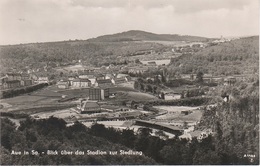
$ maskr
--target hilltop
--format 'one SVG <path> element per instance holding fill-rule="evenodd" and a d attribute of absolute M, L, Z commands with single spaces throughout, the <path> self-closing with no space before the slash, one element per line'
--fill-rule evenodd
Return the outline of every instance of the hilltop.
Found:
<path fill-rule="evenodd" d="M 19 45 L 12 45 L 0 46 L 0 55 L 1 71 L 4 72 L 10 69 L 10 67 L 18 69 L 25 69 L 25 67 L 30 68 L 43 68 L 48 63 L 56 63 L 56 65 L 67 65 L 74 61 L 82 60 L 87 65 L 99 66 L 119 63 L 123 64 L 127 61 L 129 56 L 133 56 L 139 52 L 143 52 L 152 50 L 156 52 L 161 52 L 170 47 L 158 42 L 145 42 L 148 41 L 159 41 L 182 42 L 205 41 L 209 40 L 208 38 L 191 36 L 170 35 L 162 34 L 161 35 L 142 31 L 133 30 L 131 31 L 110 35 L 101 36 L 93 39 L 85 40 L 74 40 L 54 42 L 21 44 Z M 119 57 L 127 57 L 125 58 L 116 59 Z"/>
<path fill-rule="evenodd" d="M 174 34 L 157 34 L 143 31 L 137 30 L 130 30 L 130 31 L 108 35 L 100 36 L 96 38 L 90 39 L 87 41 L 102 42 L 110 42 L 129 41 L 187 41 L 191 42 L 196 41 L 205 42 L 211 39 L 208 38 L 195 36 L 182 35 Z"/>

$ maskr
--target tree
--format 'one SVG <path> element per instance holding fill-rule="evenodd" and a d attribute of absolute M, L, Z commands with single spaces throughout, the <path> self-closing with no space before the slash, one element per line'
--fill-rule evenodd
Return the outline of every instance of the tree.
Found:
<path fill-rule="evenodd" d="M 147 85 L 146 88 L 148 92 L 153 92 L 152 86 L 151 85 Z"/>
<path fill-rule="evenodd" d="M 161 99 L 165 99 L 165 95 L 162 91 L 161 94 Z"/>
<path fill-rule="evenodd" d="M 132 148 L 134 147 L 135 137 L 134 131 L 132 130 L 126 129 L 121 132 L 122 140 L 121 138 L 121 143 L 126 146 Z"/>
<path fill-rule="evenodd" d="M 204 73 L 200 71 L 199 71 L 196 76 L 196 79 L 198 83 L 203 83 L 204 79 L 203 81 L 203 77 Z"/>
<path fill-rule="evenodd" d="M 140 128 L 139 127 L 138 132 L 141 137 L 149 137 L 152 132 L 153 131 L 149 128 Z"/>
<path fill-rule="evenodd" d="M 188 129 L 188 124 L 185 120 L 183 123 L 183 127 L 184 129 Z"/>
<path fill-rule="evenodd" d="M 64 73 L 62 72 L 60 72 L 59 76 L 62 77 Z"/>
<path fill-rule="evenodd" d="M 140 89 L 140 85 L 139 82 L 135 81 L 134 84 L 134 89 L 140 90 L 138 89 Z"/>
<path fill-rule="evenodd" d="M 139 59 L 135 59 L 135 63 L 137 64 L 141 64 L 140 60 Z"/>

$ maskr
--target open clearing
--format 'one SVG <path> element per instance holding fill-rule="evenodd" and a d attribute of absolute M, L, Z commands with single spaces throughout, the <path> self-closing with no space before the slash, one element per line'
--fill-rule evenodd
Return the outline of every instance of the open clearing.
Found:
<path fill-rule="evenodd" d="M 50 118 L 48 117 L 53 116 L 55 117 L 65 119 L 73 116 L 77 116 L 75 115 L 79 114 L 72 109 L 65 109 L 63 110 L 50 111 L 46 112 L 41 112 L 34 114 L 31 115 L 31 116 L 40 118 L 41 119 Z"/>
<path fill-rule="evenodd" d="M 138 92 L 132 92 L 128 91 L 130 92 L 125 92 L 117 93 L 119 94 L 115 97 L 118 99 L 124 99 L 131 100 L 140 101 L 144 101 L 156 99 L 158 98 L 154 96 L 146 93 Z"/>
<path fill-rule="evenodd" d="M 202 115 L 202 112 L 196 108 L 198 108 L 199 107 L 194 107 L 176 106 L 154 106 L 154 108 L 160 109 L 168 111 L 168 113 L 160 116 L 157 116 L 156 119 L 174 120 L 181 121 L 199 121 Z M 182 111 L 190 111 L 192 112 L 187 115 L 181 114 Z"/>
<path fill-rule="evenodd" d="M 162 109 L 167 111 L 170 112 L 179 112 L 183 111 L 194 110 L 200 107 L 194 107 L 180 106 L 154 106 L 154 108 Z"/>
<path fill-rule="evenodd" d="M 114 87 L 110 88 L 109 92 L 112 93 L 114 93 L 122 91 L 127 91 L 125 92 L 129 91 L 136 92 L 139 92 L 131 87 L 121 86 L 116 86 L 118 87 Z"/>
<path fill-rule="evenodd" d="M 142 61 L 140 62 L 147 65 L 149 61 L 150 62 L 155 62 L 157 66 L 158 65 L 162 65 L 165 64 L 166 65 L 170 64 L 170 61 L 172 60 L 168 59 L 165 59 L 161 60 L 152 60 Z"/>
<path fill-rule="evenodd" d="M 11 98 L 3 99 L 1 102 L 7 103 L 13 105 L 17 104 L 32 103 L 38 102 L 38 101 L 46 99 L 46 97 L 38 96 L 22 95 L 23 96 L 19 96 Z"/>

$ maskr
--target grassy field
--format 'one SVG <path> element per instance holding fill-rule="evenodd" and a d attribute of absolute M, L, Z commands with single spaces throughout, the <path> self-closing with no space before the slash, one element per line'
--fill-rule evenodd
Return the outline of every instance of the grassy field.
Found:
<path fill-rule="evenodd" d="M 18 106 L 8 110 L 8 112 L 14 113 L 25 114 L 31 115 L 32 114 L 45 112 L 49 112 L 57 110 L 67 109 L 71 107 L 76 107 L 76 105 L 74 104 L 58 104 L 60 105 L 54 104 L 50 104 L 48 105 L 39 105 L 41 106 L 33 105 L 29 105 L 31 106 L 26 105 Z"/>
<path fill-rule="evenodd" d="M 132 100 L 137 101 L 147 101 L 155 99 L 156 99 L 158 98 L 154 96 L 146 93 L 138 92 L 128 91 L 130 92 L 121 92 L 117 94 L 116 99 Z"/>
<path fill-rule="evenodd" d="M 87 68 L 88 67 L 79 64 L 77 65 L 73 65 L 62 67 L 57 67 L 56 70 L 63 70 L 70 71 L 70 70 L 74 71 L 79 70 L 83 70 Z"/>
<path fill-rule="evenodd" d="M 61 97 L 62 95 L 62 94 L 55 91 L 56 90 L 49 89 L 47 86 L 47 88 L 39 90 L 29 94 L 29 95 L 36 96 L 53 97 Z"/>
<path fill-rule="evenodd" d="M 172 60 L 168 59 L 165 59 L 161 60 L 153 60 L 141 61 L 141 63 L 146 64 L 148 64 L 148 62 L 154 62 L 152 61 L 156 62 L 156 65 L 160 65 L 165 64 L 166 65 L 170 64 L 170 61 Z"/>
<path fill-rule="evenodd" d="M 118 87 L 114 87 L 110 88 L 110 93 L 123 92 L 121 91 L 130 92 L 137 92 L 139 91 L 132 88 L 133 87 L 121 86 L 116 86 Z"/>
<path fill-rule="evenodd" d="M 21 95 L 23 96 L 19 96 L 11 98 L 3 99 L 2 102 L 7 103 L 13 105 L 22 104 L 29 103 L 27 104 L 38 102 L 38 101 L 46 99 L 46 97 L 40 96 L 35 96 L 25 95 Z"/>
<path fill-rule="evenodd" d="M 169 113 L 159 116 L 157 116 L 156 119 L 165 119 L 169 120 L 186 121 L 199 121 L 202 115 L 202 112 L 199 110 L 196 109 L 199 107 L 194 107 L 176 106 L 153 106 L 158 109 L 167 110 L 168 112 Z M 188 111 L 191 110 L 192 112 L 191 114 L 185 115 L 181 114 L 181 111 Z"/>
<path fill-rule="evenodd" d="M 39 112 L 31 115 L 34 117 L 38 117 L 42 119 L 43 118 L 50 118 L 48 117 L 53 116 L 59 118 L 65 119 L 69 118 L 73 116 L 77 116 L 78 113 L 76 112 L 72 109 L 66 109 L 62 110 L 58 110 L 45 112 Z"/>
<path fill-rule="evenodd" d="M 154 108 L 156 108 L 166 110 L 169 112 L 173 112 L 180 113 L 182 111 L 190 110 L 194 110 L 198 108 L 199 107 L 194 107 L 180 106 L 154 106 Z"/>
<path fill-rule="evenodd" d="M 58 92 L 64 95 L 73 96 L 85 96 L 83 97 L 88 96 L 89 92 L 88 88 L 83 88 L 81 89 L 73 89 L 65 90 Z"/>

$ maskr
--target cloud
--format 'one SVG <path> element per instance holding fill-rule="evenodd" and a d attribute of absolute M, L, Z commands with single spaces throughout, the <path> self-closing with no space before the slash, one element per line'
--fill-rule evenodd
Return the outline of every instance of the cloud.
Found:
<path fill-rule="evenodd" d="M 74 39 L 85 39 L 99 36 L 100 35 L 115 33 L 134 29 L 148 31 L 156 33 L 163 33 L 204 36 L 208 37 L 231 36 L 252 35 L 259 34 L 259 23 L 258 0 L 164 0 L 94 0 L 27 0 L 0 0 L 0 44 L 34 42 L 52 41 Z M 26 21 L 18 21 L 23 18 Z"/>
<path fill-rule="evenodd" d="M 191 13 L 198 12 L 206 10 L 216 10 L 224 8 L 230 10 L 239 10 L 243 9 L 243 7 L 250 4 L 250 0 L 195 0 L 159 0 L 161 1 L 155 0 L 115 0 L 111 1 L 105 0 L 70 0 L 70 4 L 74 6 L 79 6 L 87 8 L 95 7 L 108 8 L 134 8 L 141 7 L 146 9 L 159 8 L 163 8 L 169 6 L 170 6 L 174 7 L 176 12 L 179 13 Z"/>

